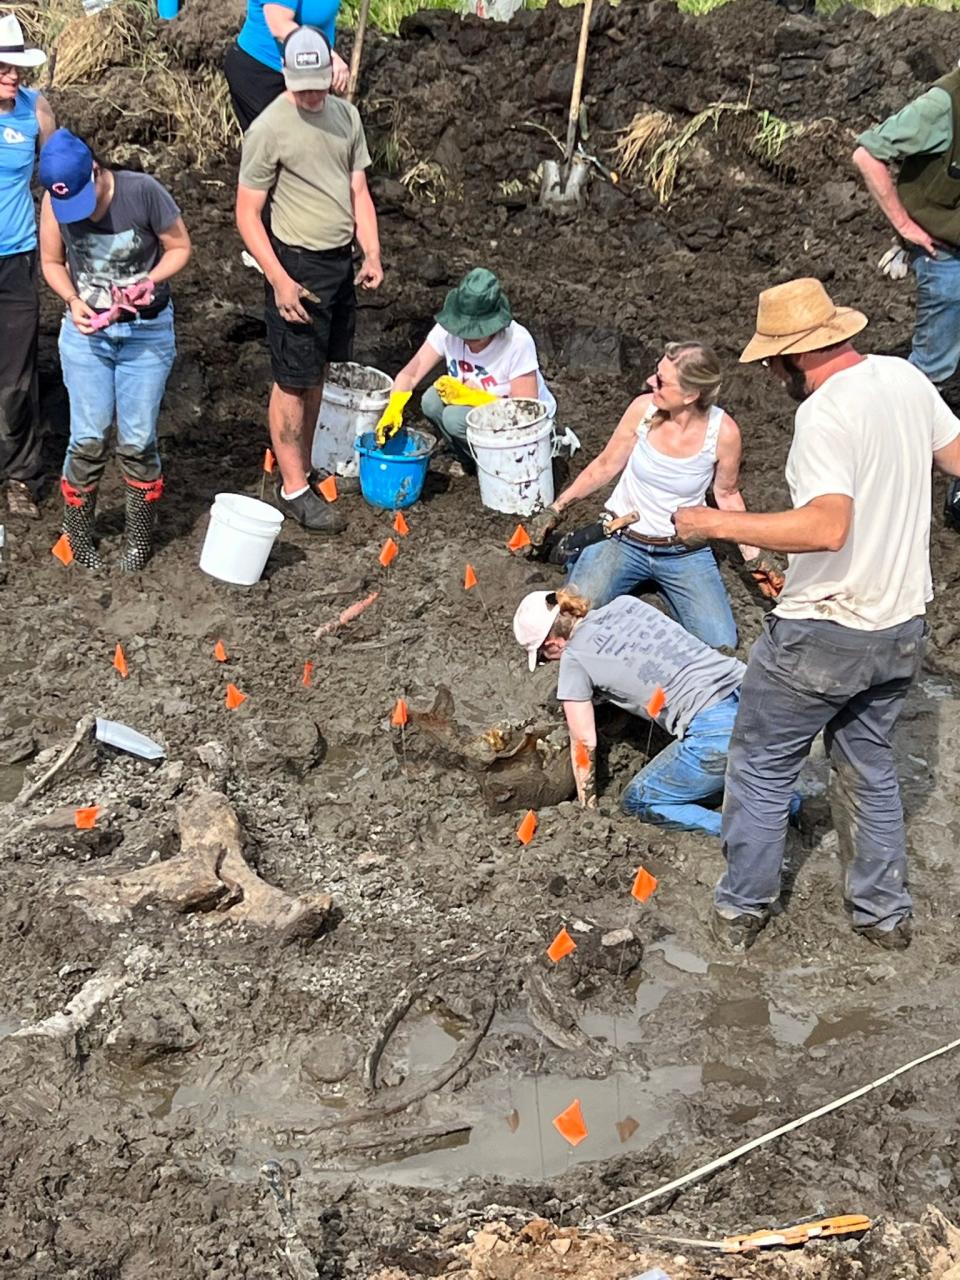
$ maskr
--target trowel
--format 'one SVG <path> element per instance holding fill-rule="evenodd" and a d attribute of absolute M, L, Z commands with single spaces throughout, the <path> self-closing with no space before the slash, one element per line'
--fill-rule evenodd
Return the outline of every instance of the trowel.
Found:
<path fill-rule="evenodd" d="M 543 162 L 540 201 L 545 206 L 556 205 L 579 204 L 591 169 L 590 160 L 582 154 L 577 153 L 577 140 L 592 7 L 592 0 L 584 0 L 577 57 L 569 111 L 566 143 L 562 162 L 548 160 Z"/>

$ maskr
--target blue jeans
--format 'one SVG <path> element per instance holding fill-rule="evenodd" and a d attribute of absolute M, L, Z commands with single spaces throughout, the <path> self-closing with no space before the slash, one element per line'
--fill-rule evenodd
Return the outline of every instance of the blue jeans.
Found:
<path fill-rule="evenodd" d="M 690 550 L 684 547 L 648 547 L 616 535 L 585 549 L 568 570 L 571 588 L 586 597 L 594 608 L 598 608 L 644 584 L 653 584 L 678 622 L 689 632 L 710 646 L 736 648 L 737 631 L 729 601 L 713 552 L 708 548 Z"/>
<path fill-rule="evenodd" d="M 63 320 L 59 340 L 61 366 L 70 401 L 70 437 L 63 473 L 73 486 L 87 487 L 98 482 L 106 464 L 108 437 L 115 418 L 117 423 L 117 457 L 125 477 L 143 483 L 157 479 L 162 472 L 157 444 L 157 421 L 167 379 L 176 355 L 173 308 L 170 304 L 156 318 L 117 323 L 91 335 L 81 334 L 68 314 Z"/>
<path fill-rule="evenodd" d="M 468 447 L 466 417 L 470 410 L 470 406 L 445 405 L 432 385 L 423 394 L 421 400 L 421 412 L 437 429 L 450 448 L 457 460 L 464 464 L 469 474 L 473 474 L 476 464 Z"/>
<path fill-rule="evenodd" d="M 722 826 L 723 850 L 728 866 L 717 887 L 715 901 L 722 916 L 763 915 L 779 897 L 790 798 L 803 762 L 821 729 L 832 769 L 831 803 L 846 873 L 845 894 L 855 925 L 892 929 L 913 910 L 908 890 L 904 822 L 891 738 L 906 695 L 922 663 L 925 627 L 921 616 L 882 631 L 859 631 L 829 621 L 782 619 L 770 614 L 752 650 L 741 692 L 741 703 L 729 749 Z"/>
<path fill-rule="evenodd" d="M 951 252 L 941 251 L 934 257 L 919 251 L 914 254 L 912 262 L 917 288 L 917 308 L 910 361 L 939 386 L 952 376 L 960 362 L 960 250 Z"/>
<path fill-rule="evenodd" d="M 674 742 L 660 753 L 631 780 L 621 796 L 621 806 L 625 813 L 671 830 L 699 831 L 712 836 L 720 836 L 722 816 L 718 810 L 705 807 L 701 801 L 719 802 L 723 789 L 728 746 L 739 706 L 739 693 L 735 692 L 693 717 L 683 739 Z"/>

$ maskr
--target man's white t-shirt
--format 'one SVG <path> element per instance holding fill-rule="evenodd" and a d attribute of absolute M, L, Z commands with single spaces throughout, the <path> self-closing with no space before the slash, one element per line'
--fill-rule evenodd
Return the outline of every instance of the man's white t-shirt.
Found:
<path fill-rule="evenodd" d="M 547 387 L 540 371 L 535 342 L 525 327 L 514 321 L 496 335 L 482 351 L 475 353 L 470 350 L 463 339 L 453 336 L 439 325 L 434 325 L 427 337 L 426 342 L 445 360 L 448 374 L 470 387 L 483 390 L 499 397 L 509 397 L 511 380 L 534 372 L 537 376 L 537 398 L 546 404 L 550 418 L 556 415 L 556 400 Z"/>
<path fill-rule="evenodd" d="M 784 618 L 829 620 L 854 629 L 882 630 L 923 614 L 933 592 L 929 561 L 932 452 L 948 445 L 960 432 L 960 425 L 927 377 L 904 359 L 870 355 L 856 365 L 830 376 L 796 411 L 794 438 L 786 466 L 786 477 L 795 509 L 821 496 L 840 493 L 853 499 L 853 522 L 845 545 L 840 551 L 791 554 L 786 579 L 775 613 Z"/>

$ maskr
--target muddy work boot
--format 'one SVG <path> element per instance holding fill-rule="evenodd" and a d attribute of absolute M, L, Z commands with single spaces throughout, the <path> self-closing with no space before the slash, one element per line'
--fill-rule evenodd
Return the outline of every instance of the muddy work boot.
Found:
<path fill-rule="evenodd" d="M 39 519 L 40 513 L 38 506 L 33 494 L 27 484 L 18 480 L 10 479 L 8 483 L 7 492 L 7 503 L 10 514 L 31 519 Z"/>
<path fill-rule="evenodd" d="M 306 529 L 332 534 L 338 533 L 346 529 L 346 520 L 334 506 L 321 497 L 308 485 L 304 492 L 292 498 L 285 497 L 281 487 L 277 494 L 277 506 L 283 514 L 290 517 Z"/>
<path fill-rule="evenodd" d="M 725 950 L 735 953 L 743 953 L 753 946 L 756 939 L 767 923 L 768 915 L 759 916 L 744 913 L 731 917 L 725 916 L 715 909 L 711 921 L 711 932 L 713 937 Z"/>
<path fill-rule="evenodd" d="M 120 557 L 120 569 L 126 572 L 137 572 L 142 570 L 152 555 L 157 504 L 162 495 L 164 486 L 163 477 L 150 482 L 126 481 L 125 516 L 125 544 Z"/>
<path fill-rule="evenodd" d="M 912 939 L 912 926 L 911 921 L 908 916 L 891 929 L 886 930 L 873 926 L 867 926 L 855 927 L 854 932 L 873 944 L 885 950 L 904 950 L 908 948 Z"/>
<path fill-rule="evenodd" d="M 84 488 L 75 487 L 66 479 L 61 477 L 61 490 L 64 501 L 63 532 L 67 535 L 75 562 L 86 568 L 97 570 L 105 567 L 94 542 L 95 511 L 97 498 L 97 485 Z"/>

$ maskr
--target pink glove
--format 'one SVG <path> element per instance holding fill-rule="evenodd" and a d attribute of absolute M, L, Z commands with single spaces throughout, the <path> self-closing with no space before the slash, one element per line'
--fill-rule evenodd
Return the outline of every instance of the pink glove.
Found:
<path fill-rule="evenodd" d="M 136 315 L 137 307 L 127 299 L 128 289 L 138 289 L 140 285 L 132 286 L 124 289 L 114 285 L 111 289 L 112 305 L 108 310 L 99 314 L 91 323 L 91 330 L 97 331 L 107 327 L 112 324 Z M 151 286 L 152 294 L 152 282 L 148 282 Z"/>
<path fill-rule="evenodd" d="M 126 287 L 121 291 L 123 301 L 137 308 L 151 305 L 155 298 L 155 286 L 153 281 L 146 276 L 144 279 Z"/>

